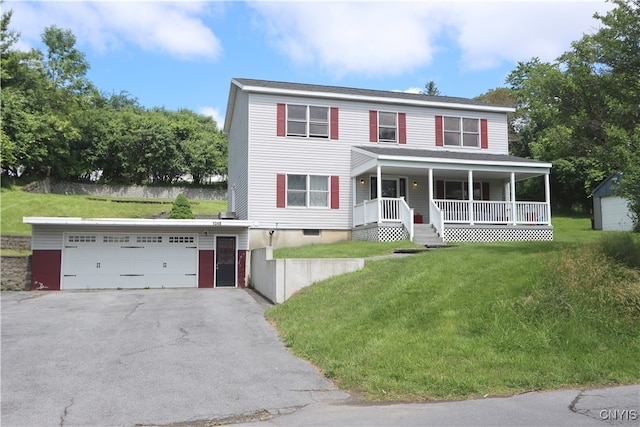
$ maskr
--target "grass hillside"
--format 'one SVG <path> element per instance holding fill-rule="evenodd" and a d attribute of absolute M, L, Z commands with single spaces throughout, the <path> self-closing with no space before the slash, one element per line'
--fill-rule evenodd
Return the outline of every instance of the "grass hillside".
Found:
<path fill-rule="evenodd" d="M 25 192 L 19 186 L 10 188 L 2 188 L 0 193 L 1 201 L 1 234 L 6 235 L 31 235 L 31 225 L 21 223 L 24 216 L 58 216 L 96 218 L 146 218 L 171 210 L 173 199 L 142 199 L 95 197 L 76 195 L 42 194 Z M 226 201 L 199 200 L 191 201 L 193 214 L 207 214 L 212 215 L 226 210 L 227 205 Z"/>
<path fill-rule="evenodd" d="M 505 395 L 535 390 L 640 382 L 640 264 L 640 236 L 627 233 L 606 233 L 591 231 L 588 219 L 557 218 L 555 242 L 464 244 L 398 259 L 368 262 L 363 270 L 328 280 L 305 289 L 283 304 L 268 310 L 267 317 L 276 324 L 285 343 L 294 353 L 311 361 L 340 387 L 373 400 L 402 400 L 417 401 Z M 303 257 L 313 256 L 314 248 L 306 248 Z"/>

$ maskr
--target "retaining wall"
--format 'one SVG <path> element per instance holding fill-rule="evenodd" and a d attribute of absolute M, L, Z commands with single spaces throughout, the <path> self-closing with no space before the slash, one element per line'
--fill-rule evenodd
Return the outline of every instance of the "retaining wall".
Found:
<path fill-rule="evenodd" d="M 253 288 L 272 302 L 278 304 L 284 302 L 296 292 L 316 282 L 338 275 L 360 270 L 364 267 L 364 259 L 350 259 L 344 258 L 328 259 L 324 258 L 314 259 L 273 259 L 273 247 L 268 247 L 253 250 L 251 254 L 251 283 Z"/>
<path fill-rule="evenodd" d="M 31 236 L 23 236 L 1 235 L 0 246 L 3 249 L 27 250 L 31 250 Z"/>
<path fill-rule="evenodd" d="M 44 180 L 32 183 L 24 187 L 25 191 L 37 193 L 54 194 L 86 195 L 108 197 L 151 198 L 175 199 L 180 193 L 189 199 L 204 200 L 227 200 L 227 190 L 202 188 L 180 187 L 135 186 L 63 182 L 47 178 Z"/>
<path fill-rule="evenodd" d="M 0 256 L 0 281 L 2 290 L 15 291 L 30 290 L 31 272 L 31 256 Z"/>

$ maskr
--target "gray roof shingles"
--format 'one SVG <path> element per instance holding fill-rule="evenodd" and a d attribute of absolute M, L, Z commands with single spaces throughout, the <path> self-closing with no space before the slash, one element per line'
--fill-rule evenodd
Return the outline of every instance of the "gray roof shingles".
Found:
<path fill-rule="evenodd" d="M 275 89 L 329 93 L 346 95 L 378 97 L 402 100 L 424 101 L 429 102 L 443 103 L 462 104 L 492 107 L 507 107 L 503 105 L 490 104 L 476 100 L 467 98 L 443 96 L 435 96 L 401 92 L 364 89 L 335 86 L 296 83 L 239 78 L 232 79 L 244 86 L 251 86 Z"/>
<path fill-rule="evenodd" d="M 478 152 L 458 152 L 442 150 L 415 149 L 411 148 L 382 146 L 376 145 L 370 146 L 357 146 L 357 148 L 379 155 L 406 157 L 427 158 L 440 158 L 445 159 L 468 160 L 486 161 L 509 162 L 537 164 L 546 164 L 547 162 L 531 159 L 508 155 L 504 155 Z"/>

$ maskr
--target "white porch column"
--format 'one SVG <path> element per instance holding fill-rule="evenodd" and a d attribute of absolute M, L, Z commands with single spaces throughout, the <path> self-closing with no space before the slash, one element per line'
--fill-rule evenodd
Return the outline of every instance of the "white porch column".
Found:
<path fill-rule="evenodd" d="M 433 194 L 433 169 L 429 167 L 428 172 L 428 192 L 429 206 L 434 199 Z"/>
<path fill-rule="evenodd" d="M 382 187 L 381 166 L 377 164 L 377 183 L 376 181 L 377 186 L 376 195 L 377 195 L 378 217 L 378 224 L 382 223 L 382 205 L 381 201 L 382 195 Z"/>
<path fill-rule="evenodd" d="M 546 214 L 545 221 L 547 225 L 551 225 L 551 216 L 550 195 L 550 186 L 549 173 L 545 174 L 545 194 L 546 210 Z"/>
<path fill-rule="evenodd" d="M 512 212 L 512 223 L 513 225 L 517 225 L 516 201 L 515 190 L 515 173 L 511 171 L 510 178 L 510 193 Z"/>
<path fill-rule="evenodd" d="M 468 186 L 469 202 L 468 211 L 469 221 L 471 225 L 474 225 L 474 211 L 473 206 L 474 202 L 473 195 L 473 171 L 469 169 L 468 174 Z"/>

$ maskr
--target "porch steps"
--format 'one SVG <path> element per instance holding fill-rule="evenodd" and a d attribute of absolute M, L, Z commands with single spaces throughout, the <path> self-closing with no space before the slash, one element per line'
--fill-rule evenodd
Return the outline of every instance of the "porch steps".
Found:
<path fill-rule="evenodd" d="M 417 244 L 425 246 L 429 248 L 446 247 L 447 243 L 439 236 L 434 227 L 430 224 L 414 224 L 414 235 L 413 242 Z"/>

